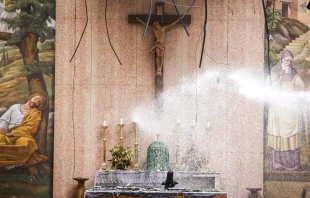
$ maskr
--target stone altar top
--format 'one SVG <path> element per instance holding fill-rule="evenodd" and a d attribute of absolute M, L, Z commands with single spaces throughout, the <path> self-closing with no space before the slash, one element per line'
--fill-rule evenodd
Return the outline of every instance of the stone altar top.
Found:
<path fill-rule="evenodd" d="M 97 170 L 95 177 L 94 187 L 109 188 L 109 187 L 124 186 L 149 187 L 158 188 L 163 189 L 162 182 L 164 182 L 167 175 L 167 171 L 138 171 L 108 170 Z M 209 191 L 220 190 L 219 179 L 219 173 L 215 172 L 210 172 L 188 171 L 174 171 L 174 179 L 177 183 L 176 188 L 180 188 L 190 190 Z"/>

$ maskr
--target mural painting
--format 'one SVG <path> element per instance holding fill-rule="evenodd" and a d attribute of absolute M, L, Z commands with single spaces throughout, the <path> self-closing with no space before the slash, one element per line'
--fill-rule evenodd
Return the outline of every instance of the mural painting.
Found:
<path fill-rule="evenodd" d="M 295 0 L 286 1 L 274 0 L 276 1 L 267 0 L 266 12 L 269 36 L 269 41 L 265 44 L 266 53 L 265 62 L 266 82 L 274 91 L 265 109 L 265 133 L 264 156 L 264 197 L 275 198 L 288 198 L 301 197 L 306 188 L 310 188 L 310 177 L 309 126 L 310 104 L 308 95 L 310 86 L 310 11 L 307 7 L 308 0 L 303 1 Z M 269 49 L 269 57 L 267 52 Z"/>
<path fill-rule="evenodd" d="M 0 117 L 0 197 L 14 197 L 33 198 L 42 197 L 47 198 L 52 196 L 53 132 L 54 92 L 54 81 L 55 47 L 54 42 L 55 28 L 55 1 L 51 0 L 47 1 L 43 0 L 32 1 L 20 0 L 15 1 L 0 1 Z"/>

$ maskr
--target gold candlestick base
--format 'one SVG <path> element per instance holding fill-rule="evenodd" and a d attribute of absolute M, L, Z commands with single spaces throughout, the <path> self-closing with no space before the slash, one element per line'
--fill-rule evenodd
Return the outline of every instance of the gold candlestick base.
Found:
<path fill-rule="evenodd" d="M 107 170 L 107 165 L 104 161 L 101 166 L 101 170 Z"/>
<path fill-rule="evenodd" d="M 134 166 L 133 170 L 141 170 L 139 166 L 139 164 L 134 164 Z"/>

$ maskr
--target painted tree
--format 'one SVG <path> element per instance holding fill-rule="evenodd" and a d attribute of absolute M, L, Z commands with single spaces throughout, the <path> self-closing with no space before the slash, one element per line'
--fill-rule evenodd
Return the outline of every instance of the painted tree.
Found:
<path fill-rule="evenodd" d="M 37 45 L 39 41 L 43 43 L 47 39 L 54 37 L 55 30 L 50 24 L 55 18 L 55 4 L 56 0 L 0 0 L 5 6 L 5 11 L 10 12 L 16 12 L 16 15 L 12 18 L 0 19 L 8 24 L 8 28 L 13 29 L 13 33 L 4 32 L 0 32 L 0 40 L 8 41 L 6 45 L 14 45 L 18 47 L 23 58 L 24 68 L 28 84 L 29 92 L 35 93 L 37 90 L 41 90 L 47 93 L 46 85 L 43 76 L 43 72 L 51 74 L 53 69 L 51 69 L 52 64 L 45 62 L 41 62 L 38 55 L 39 51 Z M 41 154 L 46 154 L 46 135 L 48 120 L 49 109 L 47 104 L 45 109 L 42 112 L 42 120 L 36 136 L 37 143 Z"/>

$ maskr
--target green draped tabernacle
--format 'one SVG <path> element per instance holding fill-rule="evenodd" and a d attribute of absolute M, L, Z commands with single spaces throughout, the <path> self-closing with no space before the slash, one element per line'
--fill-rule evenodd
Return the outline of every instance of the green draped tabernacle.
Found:
<path fill-rule="evenodd" d="M 165 171 L 169 170 L 169 152 L 168 148 L 165 143 L 164 143 L 160 141 L 155 141 L 149 145 L 147 152 L 147 170 L 152 171 L 156 170 Z"/>

